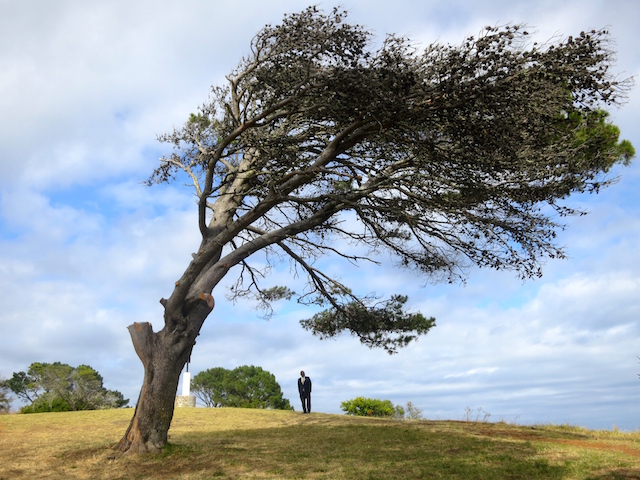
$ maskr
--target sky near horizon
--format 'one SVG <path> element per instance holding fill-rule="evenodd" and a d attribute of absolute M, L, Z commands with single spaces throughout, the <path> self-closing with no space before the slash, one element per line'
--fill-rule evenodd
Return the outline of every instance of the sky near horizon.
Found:
<path fill-rule="evenodd" d="M 179 184 L 143 187 L 164 148 L 155 137 L 182 124 L 248 51 L 250 39 L 265 23 L 278 23 L 284 14 L 303 9 L 311 3 L 291 0 L 230 2 L 182 0 L 80 2 L 35 0 L 24 2 L 0 1 L 0 378 L 27 369 L 34 361 L 92 365 L 104 378 L 106 388 L 119 390 L 135 405 L 144 372 L 125 327 L 134 322 L 150 321 L 155 331 L 162 329 L 161 297 L 167 297 L 200 243 L 193 192 Z M 357 268 L 327 259 L 324 264 L 361 293 L 408 294 L 411 308 L 436 318 L 437 326 L 420 340 L 391 357 L 382 350 L 370 350 L 348 335 L 322 342 L 297 324 L 314 313 L 292 302 L 276 304 L 275 314 L 268 322 L 249 304 L 228 302 L 220 290 L 214 291 L 216 306 L 204 325 L 192 355 L 191 373 L 218 366 L 229 368 L 254 364 L 272 372 L 297 411 L 300 407 L 295 383 L 301 369 L 313 380 L 312 410 L 340 414 L 340 402 L 358 396 L 389 399 L 396 404 L 414 403 L 429 419 L 485 418 L 521 423 L 566 423 L 595 429 L 640 429 L 640 260 L 640 159 L 627 168 L 616 168 L 617 183 L 597 195 L 577 195 L 568 204 L 587 210 L 589 215 L 568 219 L 568 228 L 558 235 L 569 259 L 546 261 L 542 279 L 523 282 L 508 272 L 471 269 L 467 285 L 434 285 L 398 268 L 384 255 L 381 268 L 366 263 Z M 489 25 L 525 23 L 538 40 L 575 35 L 586 29 L 609 28 L 618 57 L 613 71 L 621 77 L 637 76 L 626 103 L 610 113 L 621 132 L 640 152 L 640 35 L 637 30 L 640 2 L 615 0 L 521 1 L 382 1 L 342 0 L 350 21 L 374 30 L 378 43 L 387 32 L 405 35 L 425 46 L 433 42 L 458 43 Z M 272 283 L 297 287 L 287 263 L 273 272 Z M 334 4 L 320 1 L 319 6 L 329 11 Z"/>

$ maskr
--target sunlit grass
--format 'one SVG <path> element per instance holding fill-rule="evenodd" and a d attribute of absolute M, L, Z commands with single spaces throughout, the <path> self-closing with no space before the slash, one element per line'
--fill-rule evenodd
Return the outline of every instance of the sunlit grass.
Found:
<path fill-rule="evenodd" d="M 176 410 L 167 448 L 159 455 L 123 456 L 110 449 L 125 432 L 133 410 L 117 410 L 0 416 L 0 479 L 175 479 L 194 480 L 222 478 L 289 479 L 412 479 L 416 478 L 499 479 L 621 479 L 640 478 L 640 433 L 589 430 L 564 426 L 545 426 L 525 427 L 501 423 L 441 421 L 404 421 L 319 414 L 304 415 L 296 412 L 237 409 L 185 409 Z"/>

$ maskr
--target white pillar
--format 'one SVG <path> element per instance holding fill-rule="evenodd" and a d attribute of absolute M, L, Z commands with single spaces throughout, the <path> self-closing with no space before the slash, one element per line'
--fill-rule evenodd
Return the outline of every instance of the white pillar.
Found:
<path fill-rule="evenodd" d="M 187 371 L 183 373 L 182 388 L 182 396 L 189 396 L 190 394 L 190 372 Z"/>

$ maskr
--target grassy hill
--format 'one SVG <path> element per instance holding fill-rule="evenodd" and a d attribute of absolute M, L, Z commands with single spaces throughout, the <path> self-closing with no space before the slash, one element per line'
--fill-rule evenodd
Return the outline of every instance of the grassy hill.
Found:
<path fill-rule="evenodd" d="M 27 479 L 176 479 L 189 480 L 251 478 L 260 479 L 501 479 L 640 479 L 640 432 L 629 433 L 587 430 L 573 427 L 551 426 L 526 427 L 507 424 L 448 421 L 401 421 L 314 413 L 306 416 L 298 412 L 237 409 L 177 409 L 169 435 L 170 444 L 161 455 L 123 456 L 110 449 L 123 434 L 133 413 L 132 409 L 0 416 L 0 480 Z"/>

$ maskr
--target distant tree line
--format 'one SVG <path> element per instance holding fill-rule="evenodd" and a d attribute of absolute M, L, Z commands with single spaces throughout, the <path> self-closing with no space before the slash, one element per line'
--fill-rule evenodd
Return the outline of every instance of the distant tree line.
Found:
<path fill-rule="evenodd" d="M 50 363 L 41 363 L 37 362 L 31 364 L 27 372 L 14 372 L 11 378 L 0 382 L 0 405 L 4 404 L 2 398 L 7 397 L 9 390 L 29 404 L 20 409 L 20 413 L 35 413 L 120 408 L 128 405 L 130 399 L 125 399 L 120 391 L 104 389 L 103 382 L 103 377 L 94 369 L 86 364 L 75 367 L 58 362 Z"/>
<path fill-rule="evenodd" d="M 203 402 L 206 407 L 231 407 L 294 410 L 288 399 L 284 398 L 281 388 L 274 375 L 260 367 L 243 365 L 231 370 L 220 367 L 212 368 L 200 372 L 191 380 L 191 390 L 197 398 Z"/>

